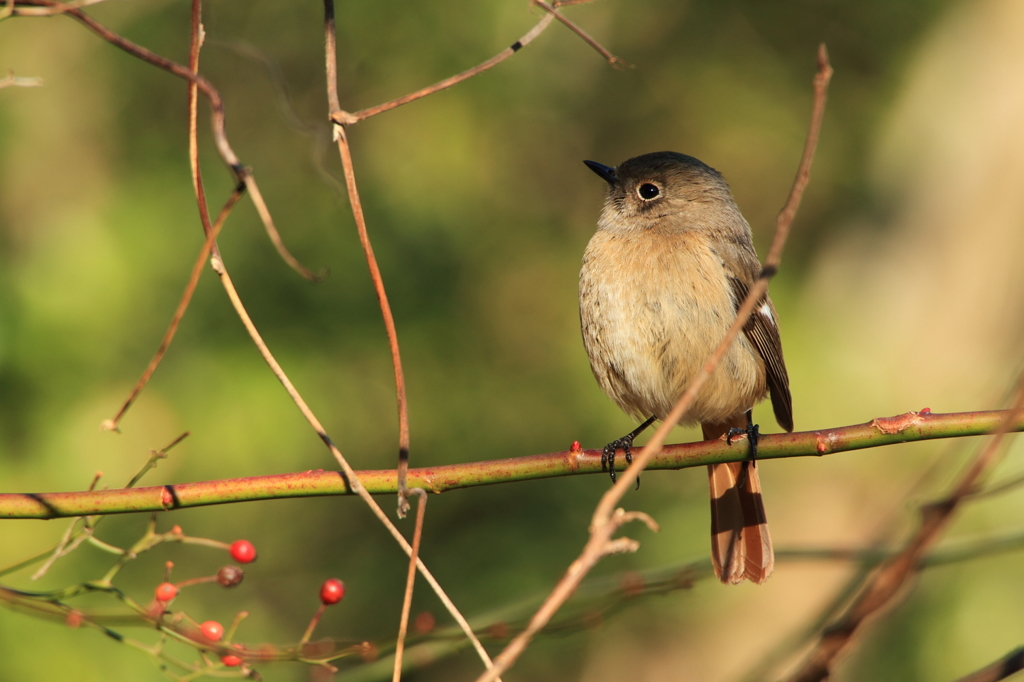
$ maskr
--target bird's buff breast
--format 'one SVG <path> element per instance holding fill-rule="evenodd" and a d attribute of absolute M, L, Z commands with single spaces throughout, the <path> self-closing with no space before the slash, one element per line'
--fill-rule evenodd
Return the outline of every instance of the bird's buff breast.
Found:
<path fill-rule="evenodd" d="M 680 398 L 688 383 L 715 349 L 735 318 L 735 304 L 721 260 L 704 245 L 700 233 L 658 235 L 649 233 L 627 234 L 598 230 L 587 247 L 580 276 L 580 310 L 583 339 L 594 374 L 605 393 L 625 411 L 641 420 L 652 415 L 663 418 Z M 741 333 L 680 423 L 722 422 L 751 408 L 766 392 L 764 363 Z"/>

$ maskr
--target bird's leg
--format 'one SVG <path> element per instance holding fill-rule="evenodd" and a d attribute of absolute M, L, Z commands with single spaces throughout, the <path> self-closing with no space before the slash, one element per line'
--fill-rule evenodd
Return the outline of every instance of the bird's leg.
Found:
<path fill-rule="evenodd" d="M 757 454 L 757 449 L 759 437 L 759 425 L 753 423 L 752 418 L 752 410 L 748 410 L 746 414 L 747 418 L 747 424 L 745 428 L 730 428 L 726 435 L 727 443 L 731 445 L 731 441 L 732 437 L 742 434 L 746 435 L 749 443 L 749 461 L 744 463 L 742 474 L 737 484 L 738 489 L 742 489 L 746 482 L 748 465 L 749 467 L 753 462 L 756 466 Z"/>
<path fill-rule="evenodd" d="M 607 466 L 613 485 L 616 481 L 615 460 L 615 453 L 618 448 L 624 449 L 627 465 L 632 463 L 632 458 L 631 449 L 634 439 L 639 435 L 655 421 L 656 417 L 652 416 L 635 429 L 623 437 L 611 442 L 603 448 L 601 462 L 603 471 Z M 639 488 L 639 476 L 637 479 L 637 488 Z"/>

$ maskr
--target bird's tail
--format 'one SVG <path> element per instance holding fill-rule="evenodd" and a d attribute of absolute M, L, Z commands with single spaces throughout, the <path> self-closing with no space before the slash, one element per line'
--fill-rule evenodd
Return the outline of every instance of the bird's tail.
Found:
<path fill-rule="evenodd" d="M 774 556 L 762 500 L 761 487 L 755 462 L 732 462 L 708 465 L 711 505 L 712 560 L 716 574 L 723 583 L 737 584 L 746 579 L 758 584 L 763 583 L 773 571 Z M 748 416 L 744 413 L 724 424 L 701 424 L 705 440 L 718 439 L 732 428 L 745 428 Z"/>

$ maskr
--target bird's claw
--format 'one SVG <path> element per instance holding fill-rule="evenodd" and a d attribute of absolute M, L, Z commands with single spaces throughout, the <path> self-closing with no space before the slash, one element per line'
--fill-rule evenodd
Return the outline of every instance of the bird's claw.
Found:
<path fill-rule="evenodd" d="M 613 484 L 617 481 L 617 474 L 615 468 L 615 456 L 616 450 L 622 448 L 628 466 L 633 463 L 631 449 L 634 438 L 633 433 L 611 442 L 606 445 L 602 451 L 601 461 L 603 470 L 607 469 Z M 639 487 L 640 479 L 638 475 L 637 480 L 637 490 Z"/>

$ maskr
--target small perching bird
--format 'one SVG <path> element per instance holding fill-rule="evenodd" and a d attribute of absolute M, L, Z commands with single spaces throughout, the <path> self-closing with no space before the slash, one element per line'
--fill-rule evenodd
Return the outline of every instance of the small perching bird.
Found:
<path fill-rule="evenodd" d="M 632 440 L 655 420 L 667 416 L 701 367 L 723 339 L 749 289 L 761 272 L 748 224 L 737 207 L 721 174 L 693 157 L 673 152 L 658 152 L 632 158 L 613 168 L 589 160 L 584 163 L 609 184 L 597 231 L 587 246 L 580 275 L 580 313 L 583 338 L 593 372 L 602 389 L 622 410 L 644 422 L 638 429 L 607 445 L 602 458 L 615 479 L 614 454 L 620 446 L 629 460 Z M 770 393 L 776 421 L 787 431 L 793 430 L 791 398 L 775 309 L 766 292 L 744 328 L 679 423 L 685 425 L 700 423 L 705 441 L 745 431 L 755 445 L 756 431 L 750 418 L 753 405 Z M 756 461 L 709 465 L 713 562 L 717 576 L 726 583 L 764 582 L 773 570 L 774 558 L 763 506 Z"/>

